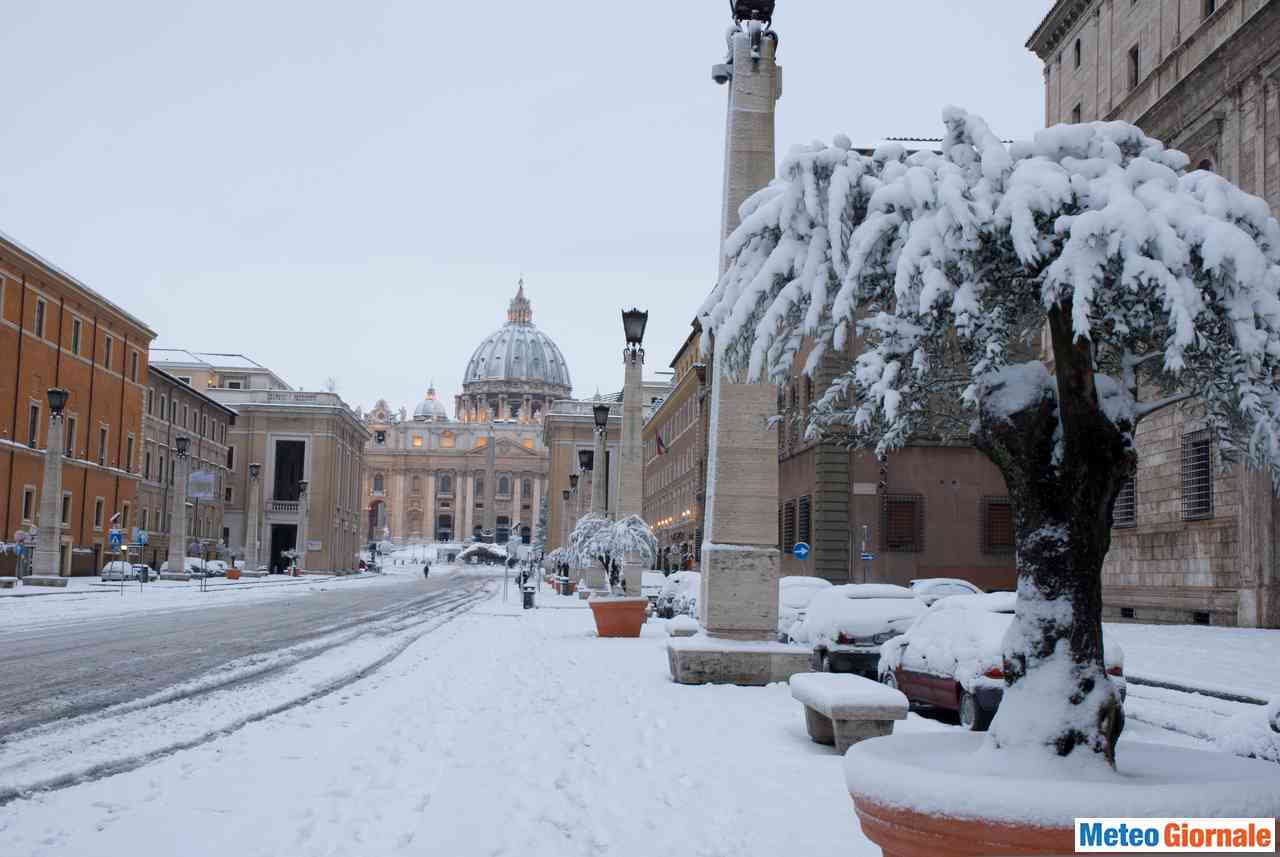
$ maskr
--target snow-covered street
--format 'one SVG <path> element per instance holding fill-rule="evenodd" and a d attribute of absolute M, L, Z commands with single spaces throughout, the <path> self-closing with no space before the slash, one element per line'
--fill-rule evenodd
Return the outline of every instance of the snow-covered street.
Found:
<path fill-rule="evenodd" d="M 373 855 L 390 854 L 651 855 L 876 854 L 859 831 L 843 781 L 840 756 L 808 739 L 800 709 L 784 684 L 758 688 L 676 686 L 669 678 L 663 621 L 649 621 L 640 639 L 598 639 L 585 602 L 541 592 L 538 611 L 520 611 L 513 589 L 504 604 L 501 577 L 489 578 L 489 600 L 404 623 L 225 690 L 155 700 L 21 735 L 6 744 L 0 775 L 5 787 L 42 786 L 46 789 L 0 806 L 0 853 L 18 855 L 99 855 L 163 851 L 191 855 Z M 1204 746 L 1194 740 L 1134 722 L 1125 737 Z M 955 728 L 913 713 L 896 731 L 933 731 Z"/>

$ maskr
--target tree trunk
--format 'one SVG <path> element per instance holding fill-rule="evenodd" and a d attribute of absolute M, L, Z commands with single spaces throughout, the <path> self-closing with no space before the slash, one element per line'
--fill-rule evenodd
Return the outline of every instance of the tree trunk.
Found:
<path fill-rule="evenodd" d="M 1049 389 L 1039 401 L 1006 418 L 982 413 L 974 443 L 999 467 L 1011 492 L 1017 541 L 1018 599 L 1014 623 L 1004 641 L 1005 694 L 990 733 L 998 747 L 1037 745 L 1050 747 L 1061 757 L 1083 747 L 1114 765 L 1115 744 L 1121 722 L 1119 694 L 1106 676 L 1102 635 L 1102 565 L 1109 547 L 1113 508 L 1121 486 L 1136 470 L 1136 456 L 1130 442 L 1131 426 L 1116 426 L 1103 413 L 1095 383 L 1091 342 L 1073 339 L 1069 305 L 1058 304 L 1048 312 L 1057 396 Z"/>

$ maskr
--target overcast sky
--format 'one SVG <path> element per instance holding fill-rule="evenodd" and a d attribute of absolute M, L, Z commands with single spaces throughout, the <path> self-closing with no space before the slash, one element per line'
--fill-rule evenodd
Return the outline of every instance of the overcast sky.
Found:
<path fill-rule="evenodd" d="M 0 32 L 0 78 L 5 82 L 6 130 L 0 137 L 0 228 L 146 321 L 158 332 L 157 345 L 249 354 L 298 387 L 317 388 L 332 375 L 344 400 L 367 407 L 380 396 L 411 409 L 433 378 L 451 413 L 466 362 L 478 340 L 500 326 L 521 273 L 539 325 L 566 355 L 578 396 L 621 387 L 621 307 L 636 305 L 651 312 L 646 344 L 649 374 L 666 369 L 716 271 L 726 90 L 710 81 L 710 66 L 723 58 L 726 0 L 549 0 L 365 0 L 361 3 L 290 0 L 115 0 L 111 3 L 43 1 L 10 5 Z M 1043 124 L 1042 67 L 1023 46 L 1050 0 L 780 0 L 775 17 L 785 90 L 778 107 L 777 149 L 844 131 L 860 146 L 891 136 L 940 136 L 940 108 L 952 102 L 982 114 L 1004 138 L 1026 136 Z"/>

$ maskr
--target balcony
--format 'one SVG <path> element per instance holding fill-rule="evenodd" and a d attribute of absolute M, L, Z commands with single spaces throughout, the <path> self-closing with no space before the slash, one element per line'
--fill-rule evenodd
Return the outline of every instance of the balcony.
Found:
<path fill-rule="evenodd" d="M 300 507 L 300 501 L 289 501 L 272 499 L 267 501 L 267 512 L 274 514 L 297 515 Z"/>

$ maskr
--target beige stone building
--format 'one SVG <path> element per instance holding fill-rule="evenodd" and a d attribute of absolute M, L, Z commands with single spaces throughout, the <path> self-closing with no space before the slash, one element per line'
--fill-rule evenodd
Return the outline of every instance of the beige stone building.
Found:
<path fill-rule="evenodd" d="M 277 374 L 244 355 L 186 351 L 177 349 L 153 349 L 151 362 L 236 413 L 235 424 L 228 429 L 224 452 L 228 482 L 222 486 L 224 538 L 236 558 L 256 555 L 258 563 L 277 571 L 289 563 L 285 551 L 298 550 L 302 568 L 318 571 L 340 571 L 354 569 L 362 542 L 358 527 L 360 516 L 360 478 L 369 430 L 335 393 L 292 390 Z M 256 496 L 249 465 L 260 465 Z"/>
<path fill-rule="evenodd" d="M 382 540 L 458 542 L 472 540 L 531 543 L 541 500 L 547 490 L 548 458 L 542 423 L 552 402 L 571 393 L 571 380 L 562 354 L 553 341 L 533 324 L 532 306 L 521 283 L 508 307 L 506 323 L 481 341 L 466 364 L 462 391 L 455 399 L 457 418 L 452 421 L 432 386 L 409 418 L 403 408 L 397 413 L 382 399 L 362 418 L 370 434 L 361 489 L 362 535 L 366 542 Z"/>
<path fill-rule="evenodd" d="M 1258 0 L 1058 0 L 1026 44 L 1044 63 L 1046 123 L 1124 119 L 1186 154 L 1194 167 L 1213 170 L 1280 209 L 1280 1 Z M 1163 411 L 1143 422 L 1138 433 L 1139 464 L 1136 478 L 1118 501 L 1111 548 L 1104 571 L 1104 612 L 1108 619 L 1280 628 L 1280 510 L 1267 481 L 1241 467 L 1224 474 L 1193 408 Z"/>
<path fill-rule="evenodd" d="M 209 555 L 224 558 L 229 554 L 239 555 L 238 545 L 229 541 L 229 532 L 224 521 L 225 500 L 231 493 L 230 467 L 232 463 L 228 439 L 237 415 L 235 410 L 212 399 L 204 392 L 153 364 L 149 369 L 144 402 L 142 425 L 143 434 L 135 526 L 148 532 L 148 541 L 142 551 L 142 560 L 157 570 L 168 557 L 168 539 L 174 506 L 175 440 L 179 435 L 189 437 L 190 472 L 207 472 L 213 476 L 214 496 L 211 500 L 185 501 L 188 542 L 200 542 L 202 550 L 209 548 Z"/>

